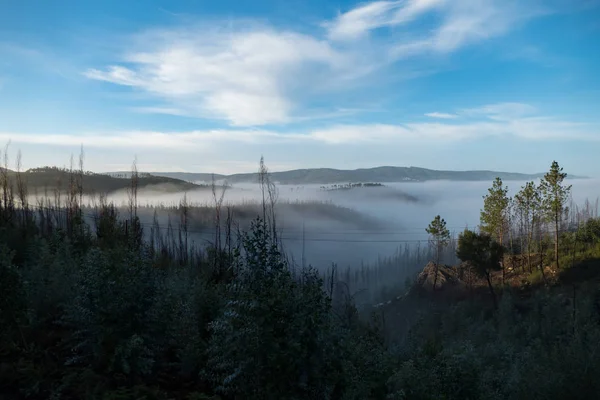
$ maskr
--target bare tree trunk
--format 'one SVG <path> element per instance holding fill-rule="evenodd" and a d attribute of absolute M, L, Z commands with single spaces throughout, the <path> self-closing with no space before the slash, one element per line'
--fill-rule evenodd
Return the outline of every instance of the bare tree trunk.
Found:
<path fill-rule="evenodd" d="M 435 291 L 437 287 L 437 283 L 439 267 L 440 253 L 440 247 L 439 240 L 436 244 L 436 262 L 434 272 L 434 277 L 433 290 Z"/>
<path fill-rule="evenodd" d="M 494 305 L 494 309 L 496 309 L 498 308 L 496 295 L 491 281 L 491 277 L 489 272 L 486 272 L 486 277 L 491 296 L 492 296 L 493 303 Z"/>
<path fill-rule="evenodd" d="M 27 185 L 25 181 L 21 170 L 22 156 L 20 149 L 17 155 L 16 168 L 17 194 L 21 204 L 21 209 L 23 224 L 27 224 L 29 217 L 29 209 L 28 202 Z"/>
<path fill-rule="evenodd" d="M 302 253 L 301 257 L 302 269 L 303 271 L 305 268 L 305 224 L 303 221 L 302 228 Z"/>
<path fill-rule="evenodd" d="M 574 267 L 575 263 L 576 254 L 577 248 L 577 234 L 575 234 L 573 240 L 572 257 L 572 263 L 571 267 Z"/>
<path fill-rule="evenodd" d="M 540 263 L 540 269 L 543 279 L 543 280 L 546 285 L 547 281 L 545 276 L 544 265 L 544 255 L 543 238 L 543 234 L 542 223 L 540 220 L 539 233 L 539 243 Z"/>
<path fill-rule="evenodd" d="M 527 258 L 528 268 L 530 273 L 532 272 L 531 253 L 531 245 L 533 241 L 533 233 L 536 221 L 534 215 L 532 215 L 531 220 L 531 224 L 528 228 L 527 249 Z"/>
<path fill-rule="evenodd" d="M 503 257 L 500 261 L 500 265 L 502 270 L 502 286 L 506 285 L 505 284 L 505 272 L 506 270 L 505 265 Z M 503 227 L 500 228 L 499 237 L 499 243 L 501 247 L 503 244 Z"/>
<path fill-rule="evenodd" d="M 522 273 L 525 273 L 525 264 L 523 255 L 524 247 L 524 235 L 526 234 L 523 221 L 524 217 L 521 209 L 519 221 L 519 231 L 520 253 L 520 261 Z"/>
<path fill-rule="evenodd" d="M 555 259 L 557 270 L 560 269 L 559 260 L 559 214 L 557 213 L 556 212 L 555 219 Z"/>
<path fill-rule="evenodd" d="M 222 251 L 221 232 L 221 211 L 225 193 L 225 187 L 224 185 L 221 191 L 220 196 L 217 196 L 215 179 L 213 174 L 211 187 L 213 198 L 215 205 L 215 245 L 214 243 L 215 250 L 214 267 L 213 267 L 220 279 L 222 275 L 223 271 L 223 263 L 221 251 Z"/>

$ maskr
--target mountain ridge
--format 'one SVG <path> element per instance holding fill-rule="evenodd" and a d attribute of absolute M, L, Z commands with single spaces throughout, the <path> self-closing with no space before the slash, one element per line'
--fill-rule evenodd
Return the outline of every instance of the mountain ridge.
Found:
<path fill-rule="evenodd" d="M 381 167 L 364 168 L 349 170 L 329 168 L 311 168 L 274 172 L 270 173 L 272 180 L 281 184 L 317 184 L 359 182 L 379 182 L 384 183 L 407 182 L 421 182 L 434 180 L 477 181 L 493 180 L 497 177 L 507 180 L 529 180 L 542 178 L 545 173 L 536 173 L 532 174 L 483 170 L 470 170 L 460 171 L 438 170 L 416 167 L 379 166 Z M 178 172 L 153 172 L 152 175 L 197 182 L 201 181 L 206 182 L 211 181 L 213 176 L 217 180 L 225 180 L 229 183 L 240 183 L 257 182 L 257 173 L 216 174 L 206 173 Z M 583 179 L 587 177 L 573 176 L 568 177 L 572 179 Z"/>
<path fill-rule="evenodd" d="M 80 174 L 80 171 L 70 171 L 64 168 L 52 167 L 40 167 L 38 168 L 33 168 L 20 172 L 22 180 L 26 182 L 28 189 L 36 193 L 42 191 L 58 189 L 64 191 L 69 190 L 69 187 L 71 178 L 77 180 Z M 84 194 L 101 193 L 110 193 L 115 191 L 128 189 L 132 181 L 125 176 L 117 176 L 108 174 L 94 173 L 89 171 L 85 171 L 82 176 L 82 189 Z M 141 173 L 137 184 L 139 189 L 152 189 L 165 192 L 177 192 L 191 190 L 202 189 L 203 186 L 188 181 L 170 177 Z M 8 169 L 0 168 L 1 173 L 6 172 L 7 177 L 13 185 L 18 176 L 16 171 Z"/>

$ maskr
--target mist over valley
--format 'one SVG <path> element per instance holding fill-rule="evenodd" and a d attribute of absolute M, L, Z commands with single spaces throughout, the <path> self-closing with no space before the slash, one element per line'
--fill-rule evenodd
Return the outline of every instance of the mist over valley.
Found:
<path fill-rule="evenodd" d="M 343 188 L 347 186 L 335 183 L 295 185 L 277 184 L 277 222 L 285 248 L 297 263 L 301 263 L 304 253 L 304 262 L 320 269 L 329 268 L 333 262 L 342 267 L 357 268 L 364 264 L 375 264 L 379 258 L 390 256 L 406 246 L 428 247 L 428 235 L 425 229 L 435 215 L 442 215 L 448 223 L 448 227 L 454 236 L 466 228 L 474 228 L 478 226 L 483 197 L 487 192 L 491 182 L 483 181 L 451 181 L 401 182 L 386 183 L 380 186 Z M 191 235 L 201 242 L 209 242 L 214 240 L 213 216 L 215 199 L 210 187 L 178 192 L 162 192 L 159 187 L 139 189 L 140 218 L 148 224 L 153 220 L 154 208 L 146 210 L 144 206 L 164 206 L 163 210 L 158 212 L 159 222 L 164 226 L 168 223 L 170 215 L 172 226 L 177 226 L 178 217 L 176 209 L 184 197 L 189 205 L 199 210 L 191 214 Z M 224 192 L 222 208 L 231 207 L 242 227 L 248 227 L 250 221 L 261 214 L 262 193 L 259 185 L 251 183 L 239 183 L 216 188 L 217 198 Z M 588 200 L 593 203 L 600 197 L 600 179 L 570 179 L 569 183 L 573 185 L 572 196 L 573 203 L 579 205 Z M 107 193 L 107 200 L 124 207 L 127 202 L 127 190 Z M 526 181 L 509 181 L 505 182 L 512 194 L 516 193 Z M 344 190 L 331 190 L 338 187 Z M 448 262 L 455 261 L 452 257 Z"/>

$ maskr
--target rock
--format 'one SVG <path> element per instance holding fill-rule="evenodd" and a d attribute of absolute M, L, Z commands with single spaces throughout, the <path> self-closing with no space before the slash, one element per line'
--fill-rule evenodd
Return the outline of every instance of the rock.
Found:
<path fill-rule="evenodd" d="M 423 270 L 418 276 L 415 284 L 426 291 L 433 291 L 435 282 L 435 291 L 445 290 L 449 288 L 455 289 L 458 288 L 462 289 L 466 286 L 464 282 L 459 279 L 456 268 L 445 265 L 439 265 L 437 269 L 437 281 L 435 277 L 436 271 L 436 263 L 430 262 L 425 266 Z"/>

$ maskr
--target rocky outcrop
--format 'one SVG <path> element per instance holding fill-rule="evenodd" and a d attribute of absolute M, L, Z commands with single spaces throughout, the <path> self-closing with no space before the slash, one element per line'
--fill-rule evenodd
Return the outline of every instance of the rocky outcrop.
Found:
<path fill-rule="evenodd" d="M 374 305 L 375 308 L 390 306 L 394 304 L 400 303 L 420 294 L 434 292 L 434 281 L 435 283 L 435 293 L 442 295 L 444 298 L 455 299 L 461 299 L 468 293 L 470 285 L 472 285 L 475 278 L 472 269 L 465 263 L 456 266 L 440 265 L 437 269 L 437 279 L 435 278 L 436 270 L 436 264 L 430 261 L 418 275 L 413 283 L 405 294 L 398 296 L 394 299 Z M 432 297 L 438 298 L 437 295 Z"/>
<path fill-rule="evenodd" d="M 425 266 L 423 270 L 418 276 L 415 282 L 416 286 L 427 291 L 446 291 L 449 289 L 464 289 L 466 285 L 459 277 L 459 270 L 455 267 L 444 265 L 440 265 L 436 268 L 436 263 L 430 262 Z M 437 280 L 436 277 L 436 270 L 437 268 Z M 435 289 L 434 286 L 434 281 L 435 283 Z"/>

